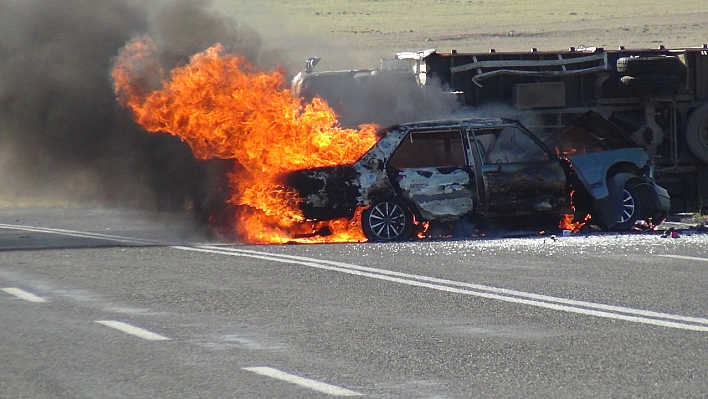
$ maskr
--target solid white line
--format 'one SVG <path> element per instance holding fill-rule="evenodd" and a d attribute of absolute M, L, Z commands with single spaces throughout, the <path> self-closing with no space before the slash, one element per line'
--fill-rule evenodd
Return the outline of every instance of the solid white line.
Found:
<path fill-rule="evenodd" d="M 157 245 L 169 245 L 166 243 L 157 241 L 138 238 L 134 238 L 121 236 L 109 235 L 99 233 L 83 232 L 70 230 L 51 228 L 44 228 L 29 226 L 18 225 L 0 224 L 0 228 L 4 229 L 19 230 L 51 234 L 55 234 L 83 238 L 100 239 L 125 243 L 132 244 Z"/>
<path fill-rule="evenodd" d="M 699 261 L 708 262 L 708 258 L 695 257 L 691 256 L 676 255 L 666 254 L 661 254 L 663 255 L 658 255 L 656 256 L 662 257 L 678 259 L 685 260 Z"/>
<path fill-rule="evenodd" d="M 277 379 L 299 385 L 316 391 L 335 396 L 361 396 L 362 394 L 351 390 L 309 379 L 286 373 L 276 369 L 268 367 L 245 367 L 242 369 L 261 375 Z"/>
<path fill-rule="evenodd" d="M 674 328 L 697 331 L 708 331 L 708 319 L 700 317 L 687 316 L 574 300 L 500 288 L 391 271 L 380 269 L 312 258 L 216 246 L 204 245 L 196 247 L 178 246 L 171 246 L 176 249 L 233 256 L 240 256 L 291 264 L 297 264 L 305 266 L 394 282 L 454 293 L 469 295 L 527 305 L 569 312 Z M 48 233 L 135 243 L 166 245 L 160 242 L 94 233 L 84 233 L 70 230 L 41 228 L 26 226 L 0 224 L 0 228 L 34 231 Z M 661 256 L 695 260 L 706 260 L 702 258 L 684 257 L 678 255 L 659 255 Z"/>
<path fill-rule="evenodd" d="M 209 245 L 196 247 L 222 251 L 251 254 L 262 259 L 284 262 L 277 259 L 258 257 L 264 255 L 269 255 L 275 257 L 306 262 L 314 261 L 320 264 L 324 264 L 347 269 L 357 270 L 398 277 L 467 288 L 475 290 L 537 300 L 542 301 L 589 308 L 621 313 L 631 313 L 649 317 L 673 319 L 679 321 L 708 324 L 708 318 L 702 318 L 674 315 L 663 313 L 610 305 L 568 299 L 507 289 L 431 277 L 379 269 L 333 261 L 321 260 L 304 257 L 280 254 L 276 254 L 232 248 L 213 247 Z M 186 249 L 191 247 L 180 248 Z"/>
<path fill-rule="evenodd" d="M 554 297 L 486 286 L 390 271 L 348 264 L 287 255 L 283 255 L 231 248 L 227 249 L 207 246 L 195 247 L 187 247 L 175 246 L 174 248 L 185 250 L 227 255 L 248 257 L 284 263 L 296 264 L 382 280 L 454 293 L 474 296 L 514 303 L 562 311 L 660 326 L 695 331 L 708 332 L 708 319 L 704 318 L 678 315 L 643 310 Z M 465 287 L 467 289 L 450 287 L 449 285 Z M 336 264 L 339 266 L 328 266 L 327 264 Z M 433 280 L 436 284 L 428 282 Z M 405 276 L 404 278 L 393 276 Z"/>
<path fill-rule="evenodd" d="M 31 302 L 36 303 L 43 303 L 48 302 L 47 300 L 18 288 L 14 288 L 10 287 L 11 288 L 2 288 L 2 291 L 15 296 L 20 299 Z"/>
<path fill-rule="evenodd" d="M 118 330 L 129 334 L 134 335 L 147 340 L 170 340 L 170 338 L 165 337 L 161 335 L 148 331 L 138 327 L 133 326 L 129 324 L 117 321 L 107 320 L 101 320 L 95 322 Z"/>

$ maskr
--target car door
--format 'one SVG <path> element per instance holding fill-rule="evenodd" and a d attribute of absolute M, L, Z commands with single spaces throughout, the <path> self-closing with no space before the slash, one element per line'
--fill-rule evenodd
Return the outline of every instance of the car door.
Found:
<path fill-rule="evenodd" d="M 512 124 L 492 128 L 472 129 L 473 143 L 477 146 L 481 165 L 481 177 L 484 182 L 481 196 L 479 212 L 489 216 L 503 216 L 526 215 L 547 212 L 557 212 L 564 208 L 566 200 L 566 174 L 558 158 L 551 154 L 527 132 L 517 125 Z"/>
<path fill-rule="evenodd" d="M 455 129 L 437 129 L 412 131 L 404 138 L 387 163 L 387 172 L 392 183 L 401 196 L 413 204 L 423 218 L 427 220 L 452 221 L 473 210 L 475 205 L 475 185 L 474 176 L 469 165 L 461 130 Z"/>

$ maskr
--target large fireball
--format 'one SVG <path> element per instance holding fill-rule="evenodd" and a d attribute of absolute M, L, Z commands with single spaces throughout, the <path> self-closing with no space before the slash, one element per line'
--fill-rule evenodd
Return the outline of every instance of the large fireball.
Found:
<path fill-rule="evenodd" d="M 133 112 L 136 121 L 146 130 L 154 133 L 163 132 L 177 136 L 187 143 L 196 157 L 202 159 L 220 158 L 237 160 L 240 166 L 229 174 L 231 195 L 229 202 L 237 207 L 236 218 L 228 223 L 236 234 L 251 243 L 279 243 L 291 241 L 298 235 L 311 233 L 323 226 L 304 220 L 297 206 L 296 194 L 277 183 L 278 174 L 292 170 L 352 162 L 375 143 L 375 125 L 362 125 L 359 130 L 341 128 L 333 111 L 320 98 L 304 105 L 286 90 L 284 72 L 265 73 L 257 70 L 241 57 L 226 53 L 222 46 L 216 45 L 192 57 L 188 64 L 174 69 L 166 77 L 156 66 L 154 45 L 148 37 L 129 42 L 117 58 L 112 74 L 119 101 Z M 299 240 L 312 242 L 365 240 L 357 219 L 352 221 L 340 220 L 327 224 L 333 235 Z M 146 76 L 155 78 L 152 82 Z"/>

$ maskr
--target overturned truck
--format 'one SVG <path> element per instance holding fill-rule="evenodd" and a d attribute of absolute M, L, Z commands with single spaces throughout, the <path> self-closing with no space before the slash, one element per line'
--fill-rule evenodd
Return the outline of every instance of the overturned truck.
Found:
<path fill-rule="evenodd" d="M 694 48 L 669 48 L 635 49 L 572 48 L 562 51 L 496 52 L 464 53 L 453 51 L 446 53 L 430 50 L 413 53 L 399 53 L 395 59 L 385 60 L 375 69 L 343 71 L 314 72 L 313 58 L 309 60 L 307 69 L 293 79 L 293 94 L 303 97 L 322 96 L 342 115 L 343 123 L 353 125 L 366 122 L 386 124 L 438 117 L 455 105 L 458 113 L 489 117 L 512 117 L 520 120 L 539 137 L 551 134 L 589 111 L 596 112 L 645 149 L 655 167 L 655 179 L 670 192 L 672 211 L 705 211 L 708 207 L 708 45 Z M 393 113 L 394 106 L 409 112 Z"/>

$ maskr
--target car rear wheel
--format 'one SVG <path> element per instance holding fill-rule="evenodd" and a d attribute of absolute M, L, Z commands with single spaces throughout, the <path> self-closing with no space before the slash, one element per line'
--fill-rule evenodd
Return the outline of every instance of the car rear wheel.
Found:
<path fill-rule="evenodd" d="M 392 200 L 383 200 L 375 203 L 364 211 L 362 215 L 362 225 L 364 233 L 369 241 L 380 242 L 405 240 L 411 237 L 413 230 L 413 216 L 408 207 L 398 201 Z"/>
<path fill-rule="evenodd" d="M 623 231 L 631 229 L 635 224 L 638 219 L 641 212 L 641 200 L 633 182 L 629 181 L 624 186 L 622 197 L 622 212 L 617 223 L 612 229 L 618 231 Z"/>

